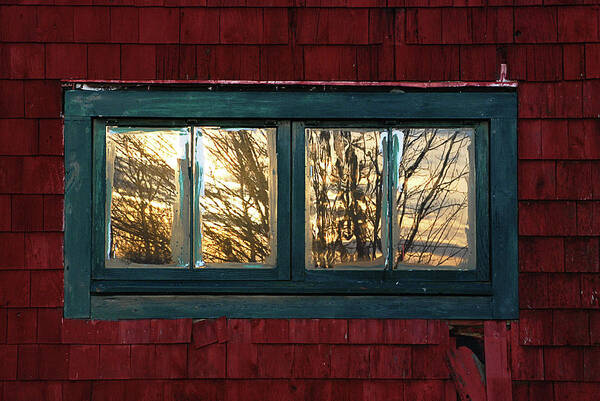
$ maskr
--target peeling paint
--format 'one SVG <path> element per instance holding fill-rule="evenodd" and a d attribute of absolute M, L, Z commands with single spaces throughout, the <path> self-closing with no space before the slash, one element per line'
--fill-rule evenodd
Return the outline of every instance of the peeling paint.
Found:
<path fill-rule="evenodd" d="M 505 64 L 501 64 L 500 69 L 500 76 L 499 81 L 502 82 L 507 82 L 507 65 Z"/>
<path fill-rule="evenodd" d="M 195 166 L 197 173 L 197 180 L 196 184 L 197 196 L 201 197 L 205 196 L 204 170 L 205 164 L 205 159 L 204 155 L 205 151 L 204 143 L 201 129 L 196 127 L 195 137 L 194 158 Z"/>
<path fill-rule="evenodd" d="M 193 194 L 194 203 L 193 210 L 197 217 L 193 219 L 195 223 L 193 245 L 194 250 L 193 253 L 195 262 L 193 262 L 196 268 L 200 268 L 205 267 L 206 263 L 202 259 L 202 231 L 201 216 L 202 212 L 200 208 L 199 198 L 205 196 L 205 182 L 204 178 L 205 160 L 205 148 L 201 127 L 194 127 L 193 165 L 194 175 L 194 196 Z"/>
<path fill-rule="evenodd" d="M 63 86 L 77 89 L 94 91 L 122 89 L 123 86 L 147 87 L 147 89 L 151 89 L 150 85 L 180 85 L 184 86 L 197 85 L 236 86 L 277 86 L 281 87 L 290 86 L 311 86 L 323 88 L 332 87 L 360 87 L 383 88 L 387 87 L 396 88 L 434 89 L 453 88 L 518 88 L 518 82 L 505 79 L 501 69 L 501 79 L 497 81 L 479 81 L 475 82 L 459 81 L 416 82 L 410 81 L 383 81 L 379 82 L 367 81 L 265 81 L 239 80 L 149 80 L 139 81 L 117 80 L 66 80 L 61 82 Z M 209 86 L 208 90 L 216 89 Z"/>
<path fill-rule="evenodd" d="M 79 189 L 81 185 L 81 181 L 79 178 L 81 167 L 77 161 L 71 161 L 68 166 L 67 171 L 65 183 L 65 192 L 68 192 Z"/>
<path fill-rule="evenodd" d="M 392 132 L 392 156 L 393 166 L 394 172 L 392 177 L 393 179 L 393 187 L 401 191 L 398 184 L 399 182 L 400 165 L 403 157 L 404 145 L 404 133 L 402 130 L 394 129 Z"/>
<path fill-rule="evenodd" d="M 388 133 L 387 131 L 382 131 L 379 140 L 379 152 L 383 154 L 385 154 L 385 148 L 387 143 Z"/>

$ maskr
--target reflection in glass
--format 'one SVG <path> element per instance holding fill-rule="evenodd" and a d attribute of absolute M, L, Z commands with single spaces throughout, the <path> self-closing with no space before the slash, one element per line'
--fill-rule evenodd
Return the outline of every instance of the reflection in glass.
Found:
<path fill-rule="evenodd" d="M 195 255 L 195 267 L 202 267 L 214 263 L 236 263 L 264 265 L 274 265 L 276 256 L 276 206 L 277 194 L 276 187 L 277 177 L 276 154 L 276 128 L 237 128 L 195 127 L 195 195 L 198 202 L 193 206 L 197 224 L 194 231 Z"/>
<path fill-rule="evenodd" d="M 362 267 L 381 267 L 384 263 L 382 250 L 385 246 L 382 239 L 382 209 L 384 169 L 382 151 L 386 141 L 382 142 L 383 133 L 377 130 L 367 129 L 328 129 L 312 128 L 306 130 L 306 196 L 306 268 L 332 268 L 339 265 Z"/>
<path fill-rule="evenodd" d="M 114 127 L 108 126 L 106 132 L 106 201 L 105 205 L 106 227 L 106 267 L 138 267 L 150 265 L 156 267 L 163 266 L 189 266 L 189 192 L 188 163 L 190 128 L 156 128 Z"/>
<path fill-rule="evenodd" d="M 393 131 L 391 163 L 397 173 L 392 178 L 395 190 L 393 237 L 395 259 L 394 268 L 398 269 L 407 268 L 448 268 L 475 269 L 475 185 L 474 130 L 469 128 L 448 129 L 412 128 Z"/>

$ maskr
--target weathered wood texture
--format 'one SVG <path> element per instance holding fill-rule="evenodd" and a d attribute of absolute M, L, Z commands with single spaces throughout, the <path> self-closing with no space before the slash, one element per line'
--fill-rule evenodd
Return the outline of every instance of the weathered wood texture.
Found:
<path fill-rule="evenodd" d="M 514 93 L 493 92 L 479 93 L 460 92 L 448 93 L 348 93 L 274 92 L 246 92 L 134 91 L 110 91 L 96 92 L 74 90 L 65 92 L 65 114 L 71 116 L 94 116 L 174 118 L 222 118 L 234 119 L 238 118 L 305 119 L 390 119 L 394 120 L 417 119 L 466 119 L 514 118 L 516 114 L 516 104 L 514 100 Z"/>
<path fill-rule="evenodd" d="M 446 352 L 446 358 L 449 368 L 450 373 L 455 385 L 461 401 L 484 401 L 488 400 L 486 393 L 486 376 L 484 371 L 484 367 L 472 350 L 464 346 L 454 349 L 448 349 Z"/>
<path fill-rule="evenodd" d="M 65 181 L 65 195 L 70 201 L 65 209 L 65 247 L 72 251 L 65 253 L 65 282 L 69 284 L 65 286 L 65 315 L 82 318 L 89 317 L 90 307 L 87 295 L 91 279 L 92 221 L 91 217 L 92 159 L 86 156 L 92 153 L 90 137 L 92 130 L 89 119 L 69 121 L 68 128 L 65 133 L 66 174 Z"/>
<path fill-rule="evenodd" d="M 484 344 L 486 359 L 485 371 L 487 396 L 487 401 L 512 401 L 512 387 L 509 357 L 510 342 L 507 331 L 506 322 L 502 321 L 488 321 L 484 323 Z"/>
<path fill-rule="evenodd" d="M 596 1 L 486 0 L 263 0 L 130 0 L 108 1 L 72 0 L 5 0 L 0 7 L 0 361 L 0 400 L 238 400 L 456 400 L 456 392 L 446 370 L 438 368 L 444 352 L 438 348 L 444 334 L 439 320 L 348 319 L 234 320 L 227 322 L 149 319 L 117 322 L 63 319 L 63 267 L 75 261 L 63 260 L 62 245 L 70 242 L 86 248 L 85 236 L 63 236 L 63 219 L 70 219 L 62 201 L 72 173 L 65 159 L 61 114 L 62 100 L 60 80 L 207 80 L 211 79 L 412 81 L 424 83 L 452 80 L 476 81 L 497 79 L 501 63 L 507 64 L 508 78 L 519 81 L 518 162 L 520 321 L 511 323 L 509 360 L 513 400 L 597 400 L 600 393 L 600 280 L 599 276 L 600 198 L 600 124 L 599 12 Z"/>
<path fill-rule="evenodd" d="M 99 296 L 93 295 L 91 318 L 102 319 L 120 319 L 185 317 L 200 318 L 215 318 L 221 316 L 240 318 L 285 318 L 291 316 L 298 318 L 388 318 L 397 316 L 400 308 L 407 309 L 402 314 L 410 318 L 419 318 L 425 316 L 432 318 L 486 318 L 490 314 L 492 306 L 489 298 L 480 296 L 467 297 L 451 296 L 442 297 L 396 296 L 368 296 L 312 295 L 308 296 L 288 295 L 283 296 L 265 295 L 196 295 L 189 296 L 181 295 L 145 295 L 141 296 L 127 295 Z"/>

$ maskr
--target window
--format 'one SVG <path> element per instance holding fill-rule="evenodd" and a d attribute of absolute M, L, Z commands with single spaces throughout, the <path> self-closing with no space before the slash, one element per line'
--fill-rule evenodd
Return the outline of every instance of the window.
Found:
<path fill-rule="evenodd" d="M 119 318 L 154 317 L 330 317 L 513 318 L 517 315 L 516 150 L 516 93 L 501 91 L 477 92 L 319 91 L 223 90 L 214 91 L 136 90 L 102 91 L 68 90 L 65 95 L 65 163 L 67 172 L 65 202 L 65 315 L 69 317 Z"/>

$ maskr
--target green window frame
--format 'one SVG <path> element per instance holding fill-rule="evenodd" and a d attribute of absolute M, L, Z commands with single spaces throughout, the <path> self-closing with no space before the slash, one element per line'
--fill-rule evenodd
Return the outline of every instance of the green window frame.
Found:
<path fill-rule="evenodd" d="M 510 90 L 405 92 L 394 90 L 358 91 L 354 87 L 336 91 L 266 90 L 166 90 L 89 90 L 73 89 L 65 91 L 64 118 L 66 183 L 65 188 L 65 317 L 112 319 L 129 318 L 219 317 L 338 318 L 392 318 L 509 319 L 518 317 L 516 164 L 517 156 L 516 114 L 517 108 L 516 92 Z M 105 214 L 105 132 L 108 125 L 150 127 L 212 126 L 235 127 L 277 127 L 277 262 L 275 267 L 179 269 L 109 269 L 104 266 Z M 450 271 L 373 269 L 369 270 L 352 269 L 314 270 L 305 267 L 305 131 L 306 127 L 378 127 L 388 130 L 405 127 L 469 127 L 475 132 L 477 265 L 475 269 Z"/>

